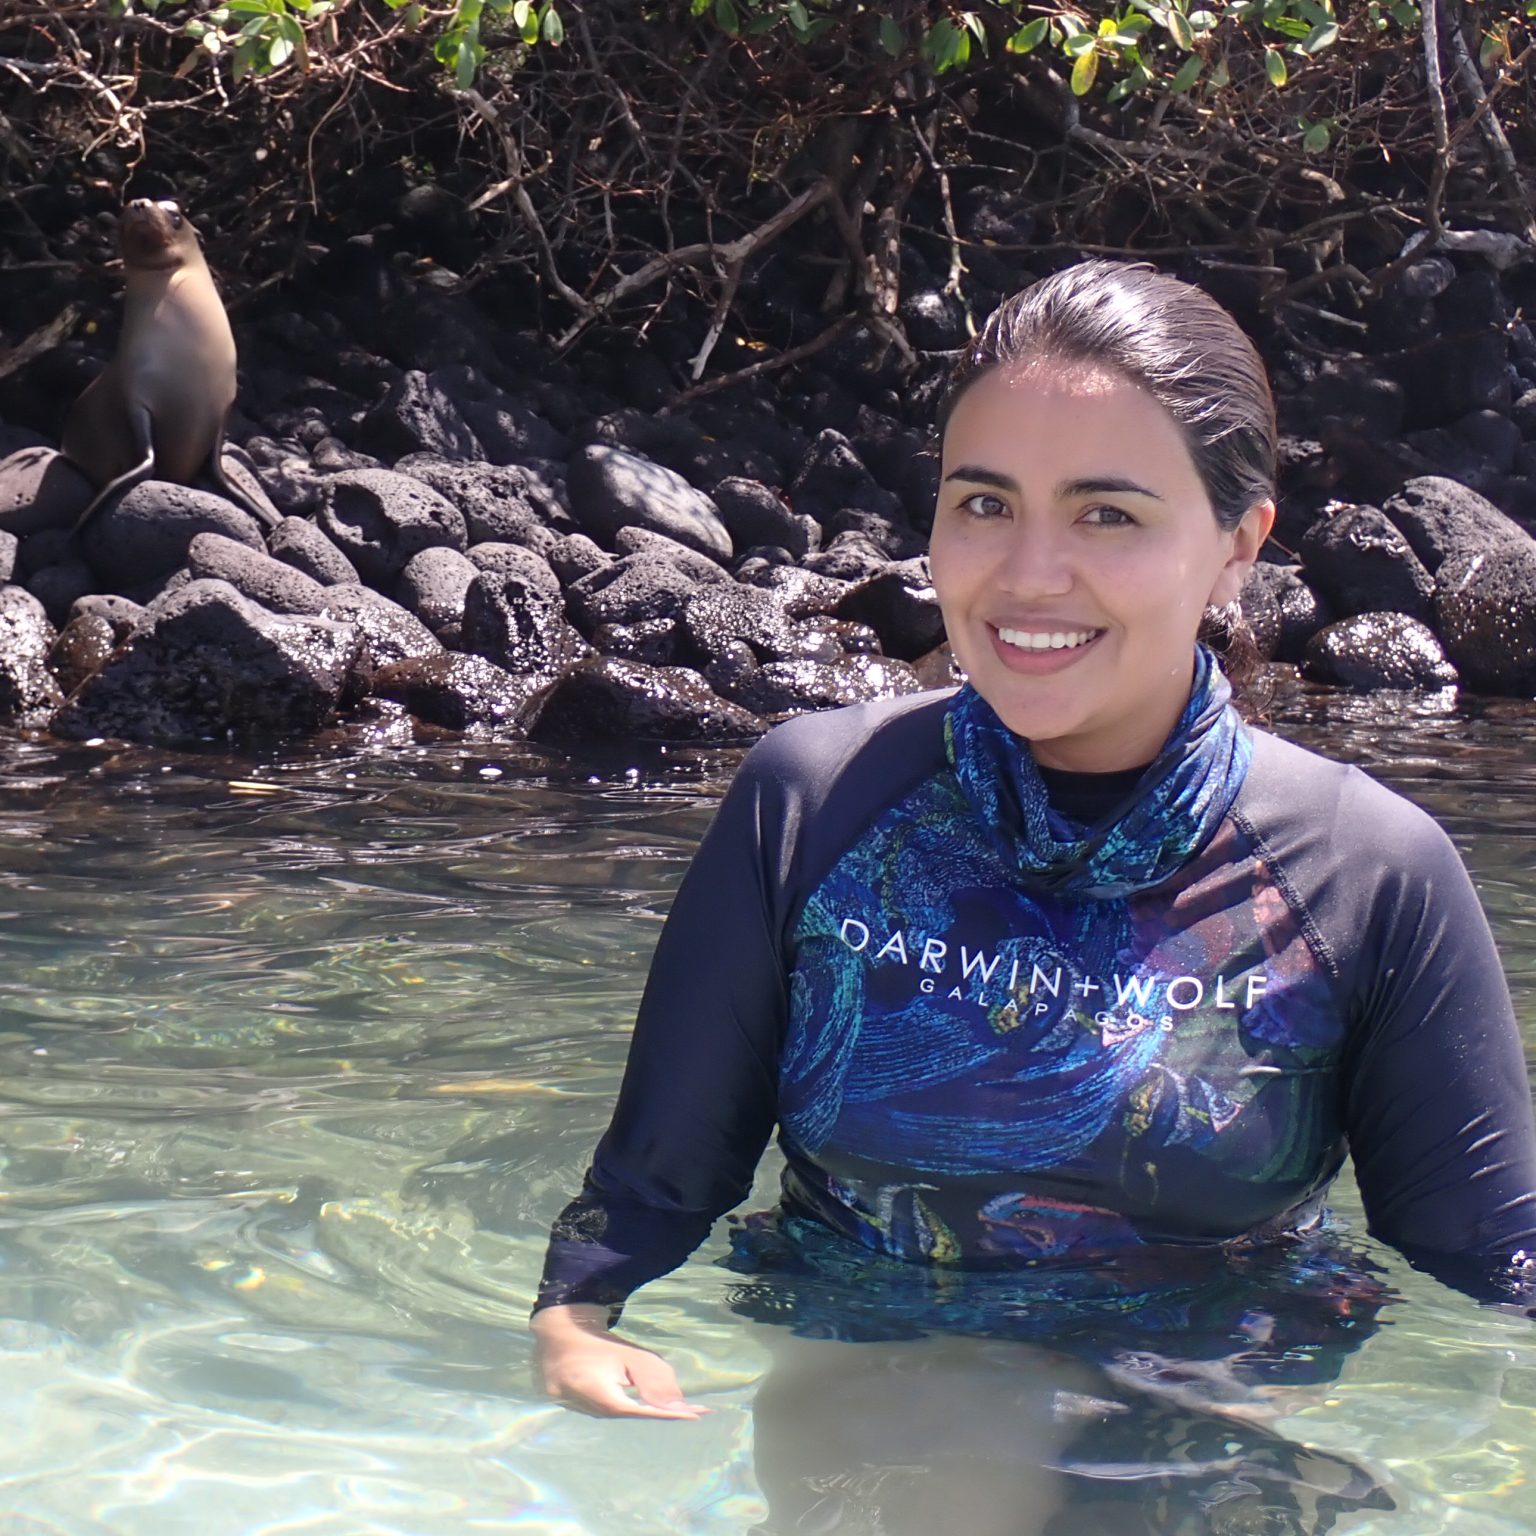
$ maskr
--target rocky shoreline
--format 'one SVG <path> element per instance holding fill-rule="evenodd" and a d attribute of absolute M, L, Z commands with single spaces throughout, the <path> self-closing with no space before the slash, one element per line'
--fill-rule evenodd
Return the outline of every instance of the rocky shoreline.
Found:
<path fill-rule="evenodd" d="M 914 372 L 849 345 L 803 369 L 760 378 L 669 409 L 673 378 L 659 358 L 635 350 L 557 362 L 530 336 L 498 333 L 466 298 L 425 283 L 385 308 L 359 297 L 307 317 L 277 310 L 238 328 L 243 367 L 228 472 L 282 520 L 269 537 L 243 509 L 208 491 L 150 481 L 71 534 L 92 487 L 56 453 L 48 428 L 106 357 L 72 342 L 0 391 L 0 549 L 0 720 L 66 738 L 182 745 L 303 738 L 336 721 L 361 721 L 401 743 L 443 733 L 532 741 L 745 741 L 791 713 L 942 686 L 954 679 L 923 555 L 936 474 L 926 431 L 959 330 L 940 293 L 915 289 L 904 303 L 909 334 L 932 347 Z M 1446 688 L 1530 698 L 1536 686 L 1536 340 L 1519 317 L 1515 283 L 1473 258 L 1416 262 L 1359 322 L 1367 348 L 1347 356 L 1268 337 L 1283 431 L 1281 519 L 1242 600 L 1264 655 L 1317 681 L 1359 690 Z"/>

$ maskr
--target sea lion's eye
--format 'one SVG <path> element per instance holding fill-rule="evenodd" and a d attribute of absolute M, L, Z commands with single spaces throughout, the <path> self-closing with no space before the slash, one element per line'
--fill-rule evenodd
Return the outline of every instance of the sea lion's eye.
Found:
<path fill-rule="evenodd" d="M 170 212 L 170 220 L 171 224 L 174 229 L 180 229 L 183 223 L 183 216 L 177 211 Z"/>

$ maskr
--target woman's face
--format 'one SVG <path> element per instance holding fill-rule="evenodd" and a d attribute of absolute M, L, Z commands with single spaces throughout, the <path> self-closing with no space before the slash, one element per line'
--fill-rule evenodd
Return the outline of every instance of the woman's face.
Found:
<path fill-rule="evenodd" d="M 1086 365 L 1040 364 L 990 371 L 964 393 L 953 410 L 944 436 L 939 497 L 931 544 L 933 580 L 955 656 L 978 692 L 1045 766 L 1092 773 L 1134 767 L 1154 759 L 1181 713 L 1192 684 L 1195 636 L 1205 607 L 1235 600 L 1274 518 L 1271 503 L 1254 508 L 1234 531 L 1221 529 L 1179 427 L 1151 395 L 1118 373 Z"/>

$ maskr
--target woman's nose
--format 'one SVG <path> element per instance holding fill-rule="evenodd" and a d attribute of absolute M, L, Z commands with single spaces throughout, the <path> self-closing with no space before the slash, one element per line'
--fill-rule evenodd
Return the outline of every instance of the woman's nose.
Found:
<path fill-rule="evenodd" d="M 1075 577 L 1069 549 L 1055 530 L 1021 519 L 1014 522 L 997 574 L 1000 585 L 1009 595 L 1022 599 L 1063 595 L 1071 590 Z"/>

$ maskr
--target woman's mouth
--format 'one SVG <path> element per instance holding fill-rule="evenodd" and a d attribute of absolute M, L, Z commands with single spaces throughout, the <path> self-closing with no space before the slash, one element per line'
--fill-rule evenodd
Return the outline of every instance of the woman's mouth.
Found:
<path fill-rule="evenodd" d="M 1020 651 L 1033 652 L 1078 650 L 1089 644 L 1104 631 L 1095 629 L 1053 630 L 1026 630 L 995 626 L 995 633 L 1006 646 Z"/>

